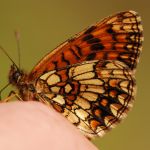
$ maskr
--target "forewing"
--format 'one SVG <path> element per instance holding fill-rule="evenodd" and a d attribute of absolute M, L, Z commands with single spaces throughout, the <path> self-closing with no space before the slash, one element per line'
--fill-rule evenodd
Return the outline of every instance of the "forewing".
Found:
<path fill-rule="evenodd" d="M 99 61 L 89 61 L 69 66 L 63 69 L 61 69 L 50 71 L 42 75 L 36 82 L 35 87 L 39 95 L 43 98 L 45 102 L 53 106 L 58 112 L 62 113 L 65 117 L 79 128 L 86 136 L 90 137 L 97 136 L 101 136 L 107 131 L 113 127 L 125 117 L 129 109 L 132 105 L 134 99 L 135 93 L 135 81 L 133 73 L 123 62 L 109 60 L 105 61 L 101 60 Z"/>
<path fill-rule="evenodd" d="M 140 16 L 134 11 L 126 11 L 114 15 L 107 18 L 102 21 L 95 24 L 81 32 L 74 37 L 65 42 L 48 54 L 34 67 L 29 76 L 29 80 L 34 80 L 38 77 L 45 72 L 56 69 L 64 67 L 77 63 L 85 61 L 94 60 L 118 60 L 125 63 L 131 70 L 135 69 L 136 65 L 139 60 L 139 56 L 141 51 L 141 45 L 143 40 L 141 20 Z"/>

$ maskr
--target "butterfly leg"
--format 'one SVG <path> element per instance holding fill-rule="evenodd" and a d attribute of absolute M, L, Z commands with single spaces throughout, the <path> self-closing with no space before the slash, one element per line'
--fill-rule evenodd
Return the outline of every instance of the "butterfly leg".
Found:
<path fill-rule="evenodd" d="M 0 101 L 3 103 L 4 102 L 8 102 L 13 101 L 14 98 L 20 101 L 24 101 L 23 100 L 15 91 L 11 91 L 7 97 L 7 98 L 4 99 Z"/>
<path fill-rule="evenodd" d="M 47 100 L 43 98 L 42 94 L 37 93 L 37 97 L 40 102 L 46 104 L 48 106 L 50 106 L 50 104 Z"/>

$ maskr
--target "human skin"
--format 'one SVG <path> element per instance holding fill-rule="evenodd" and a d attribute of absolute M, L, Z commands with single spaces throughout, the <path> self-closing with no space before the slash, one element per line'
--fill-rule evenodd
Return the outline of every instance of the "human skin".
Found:
<path fill-rule="evenodd" d="M 0 106 L 0 150 L 98 150 L 91 142 L 80 133 L 78 129 L 74 126 L 64 117 L 60 114 L 58 113 L 54 110 L 49 108 L 43 104 L 39 102 L 27 101 L 29 102 L 15 102 L 1 103 Z"/>

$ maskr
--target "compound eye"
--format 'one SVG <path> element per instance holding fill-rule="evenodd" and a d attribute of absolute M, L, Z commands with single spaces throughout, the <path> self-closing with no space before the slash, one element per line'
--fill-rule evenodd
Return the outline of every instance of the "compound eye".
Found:
<path fill-rule="evenodd" d="M 13 77 L 16 82 L 21 75 L 19 72 L 15 72 Z"/>

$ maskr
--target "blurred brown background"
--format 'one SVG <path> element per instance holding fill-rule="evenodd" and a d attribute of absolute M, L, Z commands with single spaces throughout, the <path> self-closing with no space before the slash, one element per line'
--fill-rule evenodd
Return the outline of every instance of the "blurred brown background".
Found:
<path fill-rule="evenodd" d="M 103 138 L 98 138 L 93 141 L 101 150 L 133 150 L 149 149 L 150 145 L 149 139 L 150 129 L 150 99 L 148 94 L 150 89 L 149 84 L 150 86 L 150 43 L 147 38 L 150 37 L 150 12 L 149 8 L 150 4 L 148 0 L 126 0 L 122 1 L 116 0 L 40 0 L 0 0 L 0 43 L 7 51 L 13 59 L 17 62 L 18 59 L 17 54 L 16 42 L 14 36 L 14 29 L 18 29 L 21 34 L 21 67 L 29 72 L 32 68 L 43 56 L 62 42 L 80 31 L 90 25 L 102 19 L 107 16 L 120 11 L 129 10 L 134 10 L 138 12 L 142 17 L 144 29 L 144 35 L 145 39 L 143 51 L 138 68 L 136 74 L 138 89 L 136 101 L 134 107 L 125 121 L 112 131 L 104 136 Z M 9 70 L 11 63 L 5 55 L 0 51 L 0 87 L 3 87 L 7 82 L 7 78 Z M 8 93 L 9 89 L 4 92 Z"/>

